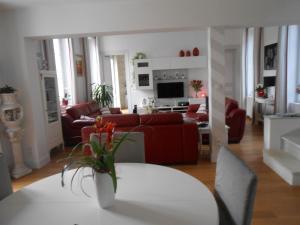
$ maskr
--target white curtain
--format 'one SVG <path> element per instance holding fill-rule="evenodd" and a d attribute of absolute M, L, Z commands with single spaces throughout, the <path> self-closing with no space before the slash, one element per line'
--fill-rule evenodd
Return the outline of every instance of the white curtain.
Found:
<path fill-rule="evenodd" d="M 242 88 L 245 101 L 246 111 L 248 117 L 253 118 L 254 116 L 255 89 L 256 83 L 260 82 L 261 78 L 261 56 L 260 58 L 261 50 L 261 28 L 246 28 L 244 33 L 243 54 L 243 80 L 243 84 L 244 84 Z"/>

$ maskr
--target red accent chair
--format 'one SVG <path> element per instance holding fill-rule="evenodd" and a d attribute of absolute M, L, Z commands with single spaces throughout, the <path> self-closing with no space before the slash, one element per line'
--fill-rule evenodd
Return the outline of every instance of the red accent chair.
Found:
<path fill-rule="evenodd" d="M 83 103 L 77 104 L 66 109 L 66 112 L 61 115 L 62 128 L 64 141 L 65 145 L 73 145 L 77 144 L 82 141 L 81 140 L 81 128 L 85 126 L 90 126 L 94 124 L 95 124 L 95 118 L 100 115 L 101 115 L 101 111 L 99 105 L 95 102 L 86 102 L 88 103 Z M 117 113 L 121 114 L 122 113 L 120 109 L 121 108 L 110 108 L 111 113 Z M 89 119 L 81 119 L 81 116 L 86 116 L 91 118 Z"/>
<path fill-rule="evenodd" d="M 144 133 L 145 153 L 146 163 L 165 164 L 196 163 L 198 160 L 198 140 L 199 138 L 197 124 L 185 122 L 183 120 L 182 114 L 178 113 L 158 113 L 156 114 L 142 115 L 140 116 L 136 114 L 118 115 L 103 115 L 103 121 L 106 122 L 110 121 L 116 123 L 116 131 L 139 131 Z M 87 142 L 91 133 L 95 131 L 93 127 L 84 127 L 82 130 L 82 141 Z"/>
<path fill-rule="evenodd" d="M 239 143 L 243 137 L 244 133 L 246 118 L 246 111 L 243 109 L 239 108 L 238 102 L 236 100 L 226 97 L 225 100 L 225 117 L 226 123 L 230 128 L 228 132 L 228 141 L 231 143 Z M 189 106 L 187 113 L 184 114 L 184 118 L 187 120 L 204 122 L 209 120 L 208 115 L 208 114 L 201 113 L 197 113 L 197 111 L 200 105 L 198 104 L 193 104 Z M 204 143 L 208 143 L 208 135 L 203 135 L 203 141 Z"/>

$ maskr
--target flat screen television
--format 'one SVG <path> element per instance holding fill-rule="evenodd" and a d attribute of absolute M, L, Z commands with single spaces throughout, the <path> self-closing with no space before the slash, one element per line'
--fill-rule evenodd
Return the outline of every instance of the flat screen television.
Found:
<path fill-rule="evenodd" d="M 157 90 L 158 98 L 177 98 L 184 97 L 184 82 L 171 82 L 167 83 L 158 83 L 157 86 Z"/>

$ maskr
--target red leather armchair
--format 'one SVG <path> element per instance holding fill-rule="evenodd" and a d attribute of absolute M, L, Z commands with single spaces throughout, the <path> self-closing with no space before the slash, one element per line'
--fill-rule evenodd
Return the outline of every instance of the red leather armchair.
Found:
<path fill-rule="evenodd" d="M 87 103 L 83 103 L 75 105 L 66 109 L 66 112 L 61 115 L 62 128 L 64 141 L 65 145 L 73 145 L 77 144 L 82 141 L 81 140 L 81 128 L 85 126 L 90 126 L 94 124 L 95 124 L 95 118 L 100 115 L 101 115 L 101 111 L 98 104 L 95 102 L 89 102 Z M 112 108 L 110 109 L 111 113 L 121 113 L 120 108 Z M 81 119 L 81 116 L 86 116 L 90 118 L 91 119 Z"/>
<path fill-rule="evenodd" d="M 135 114 L 121 115 L 104 115 L 103 118 L 104 123 L 108 121 L 116 123 L 116 131 L 139 131 L 144 132 L 145 153 L 146 163 L 165 164 L 196 163 L 198 160 L 198 138 L 199 138 L 197 125 L 194 123 L 187 123 L 183 121 L 183 116 L 179 113 L 157 113 L 159 114 L 143 115 L 140 116 Z M 84 127 L 82 130 L 82 138 L 83 142 L 87 142 L 89 140 L 89 136 L 95 129 L 91 127 Z"/>
<path fill-rule="evenodd" d="M 236 100 L 226 97 L 225 100 L 225 118 L 226 126 L 227 124 L 230 128 L 228 132 L 228 141 L 231 143 L 239 143 L 243 137 L 244 133 L 246 117 L 246 111 L 243 109 L 239 108 L 238 103 Z M 201 113 L 197 113 L 197 111 L 200 105 L 198 104 L 193 104 L 191 105 L 190 105 L 186 114 L 184 115 L 187 120 L 201 121 L 201 122 L 209 120 L 208 115 L 208 114 Z M 203 135 L 203 137 L 204 143 L 208 143 L 208 135 Z"/>

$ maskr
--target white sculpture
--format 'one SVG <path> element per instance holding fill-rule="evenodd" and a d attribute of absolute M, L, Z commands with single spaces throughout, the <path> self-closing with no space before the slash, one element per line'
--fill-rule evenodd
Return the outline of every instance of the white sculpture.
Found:
<path fill-rule="evenodd" d="M 12 177 L 17 178 L 21 177 L 33 171 L 27 167 L 24 163 L 21 146 L 21 140 L 23 133 L 23 129 L 19 126 L 23 118 L 23 109 L 21 105 L 17 103 L 16 98 L 16 92 L 13 93 L 4 93 L 0 94 L 1 100 L 2 100 L 2 104 L 0 108 L 0 116 L 1 120 L 6 127 L 6 131 L 12 146 L 12 148 L 14 159 L 14 167 L 12 171 Z"/>

